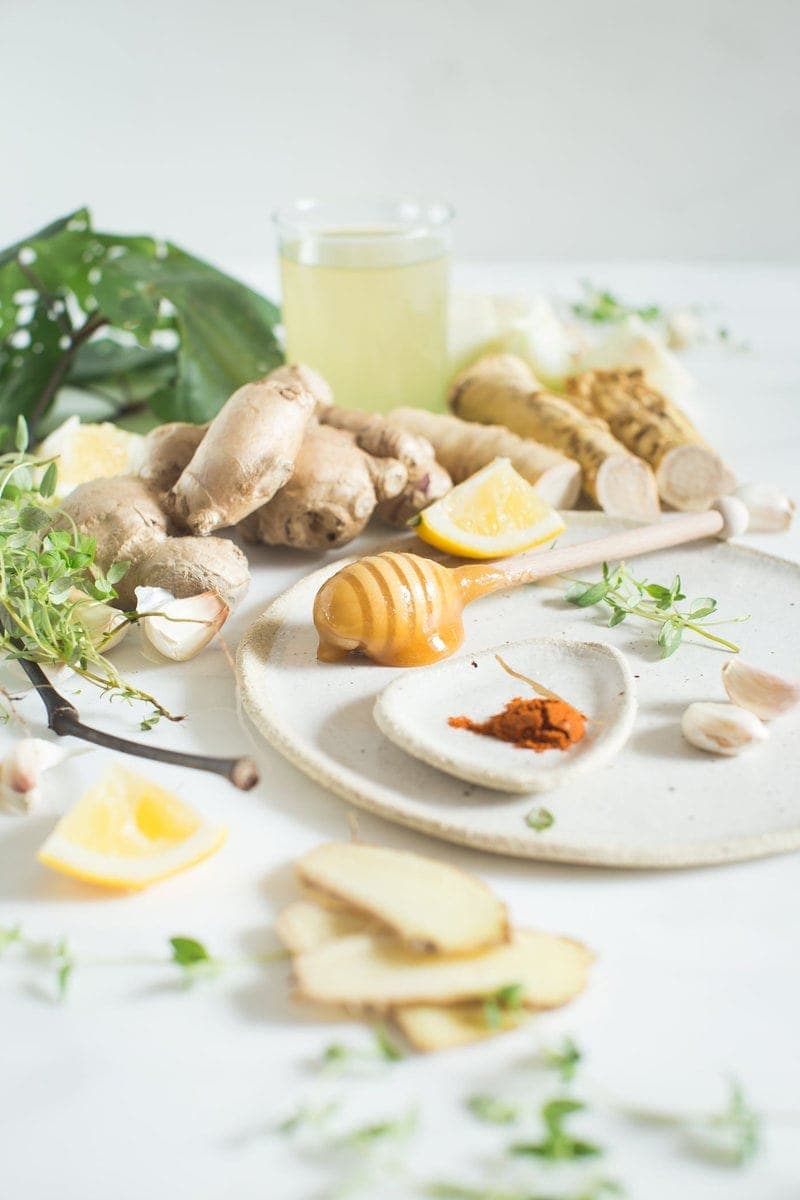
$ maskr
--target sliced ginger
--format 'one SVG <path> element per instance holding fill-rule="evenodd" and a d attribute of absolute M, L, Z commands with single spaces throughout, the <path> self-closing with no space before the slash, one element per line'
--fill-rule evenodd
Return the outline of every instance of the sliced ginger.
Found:
<path fill-rule="evenodd" d="M 458 956 L 434 956 L 410 950 L 389 937 L 364 933 L 337 939 L 295 958 L 295 975 L 299 997 L 316 1002 L 348 1007 L 386 1010 L 405 1005 L 445 1005 L 488 997 L 513 984 L 520 987 L 523 1007 L 541 1009 L 560 1007 L 583 991 L 592 957 L 587 948 L 575 941 L 536 931 L 516 931 L 508 942 L 474 954 Z"/>
<path fill-rule="evenodd" d="M 422 1052 L 435 1052 L 473 1043 L 517 1028 L 530 1017 L 529 1011 L 522 1009 L 499 1010 L 496 1024 L 487 1023 L 484 1005 L 479 1002 L 464 1002 L 450 1005 L 410 1005 L 392 1009 L 392 1017 L 402 1034 L 413 1048 Z"/>
<path fill-rule="evenodd" d="M 465 953 L 505 941 L 508 936 L 507 909 L 480 880 L 452 866 L 408 852 L 358 843 L 329 843 L 316 848 L 299 860 L 296 866 L 298 876 L 303 883 L 345 902 L 358 912 L 374 917 L 411 947 L 424 952 Z"/>

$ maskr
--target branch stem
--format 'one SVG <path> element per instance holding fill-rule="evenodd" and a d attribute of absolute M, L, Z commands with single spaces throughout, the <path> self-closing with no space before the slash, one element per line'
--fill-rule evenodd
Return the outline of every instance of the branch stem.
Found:
<path fill-rule="evenodd" d="M 34 442 L 36 428 L 65 379 L 77 350 L 85 342 L 98 330 L 108 324 L 108 320 L 98 312 L 87 318 L 85 323 L 72 334 L 69 344 L 55 365 L 28 419 L 28 425 L 31 441 Z"/>
<path fill-rule="evenodd" d="M 229 758 L 207 756 L 142 744 L 95 728 L 82 722 L 78 710 L 58 692 L 48 680 L 40 664 L 20 657 L 18 661 L 41 698 L 47 711 L 48 727 L 59 736 L 73 736 L 93 744 L 133 756 L 204 771 L 221 776 L 241 790 L 250 790 L 260 780 L 256 763 L 249 757 Z"/>

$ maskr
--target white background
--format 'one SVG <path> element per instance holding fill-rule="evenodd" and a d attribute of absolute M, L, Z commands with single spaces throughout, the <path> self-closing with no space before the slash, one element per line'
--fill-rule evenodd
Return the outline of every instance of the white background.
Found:
<path fill-rule="evenodd" d="M 76 205 L 89 202 L 104 227 L 162 233 L 274 290 L 269 212 L 280 200 L 300 193 L 415 191 L 453 199 L 460 257 L 495 261 L 456 277 L 471 288 L 569 292 L 586 271 L 628 296 L 673 305 L 704 301 L 754 352 L 741 356 L 711 349 L 698 362 L 698 411 L 711 440 L 746 474 L 797 488 L 799 272 L 787 268 L 588 265 L 586 259 L 794 259 L 798 258 L 797 52 L 800 6 L 787 2 L 469 2 L 224 3 L 0 1 L 1 99 L 0 244 Z M 331 1162 L 309 1150 L 297 1156 L 273 1131 L 275 1122 L 318 1087 L 309 1063 L 334 1038 L 367 1043 L 365 1030 L 325 1025 L 289 1001 L 284 969 L 243 968 L 206 988 L 184 995 L 165 966 L 90 967 L 87 957 L 161 955 L 171 933 L 200 936 L 218 953 L 236 955 L 270 948 L 273 913 L 292 892 L 289 861 L 321 839 L 346 835 L 345 808 L 262 745 L 262 785 L 245 797 L 205 777 L 145 768 L 230 829 L 229 842 L 213 860 L 142 895 L 111 898 L 35 865 L 35 851 L 59 814 L 100 771 L 107 755 L 75 757 L 49 781 L 45 812 L 29 821 L 0 818 L 0 925 L 21 920 L 31 937 L 67 936 L 80 961 L 67 1005 L 53 1005 L 47 969 L 9 954 L 0 965 L 0 1200 L 173 1200 L 331 1200 Z M 548 867 L 446 847 L 367 818 L 364 837 L 446 856 L 492 882 L 519 921 L 582 936 L 599 954 L 591 988 L 577 1004 L 504 1041 L 436 1059 L 416 1059 L 377 1079 L 332 1087 L 349 1102 L 345 1126 L 423 1106 L 422 1134 L 407 1155 L 416 1176 L 477 1179 L 507 1138 L 467 1122 L 460 1105 L 470 1090 L 502 1090 L 536 1043 L 567 1029 L 588 1049 L 588 1076 L 622 1097 L 691 1109 L 719 1105 L 727 1073 L 739 1074 L 757 1108 L 779 1114 L 798 1109 L 800 1063 L 796 856 L 687 872 L 641 873 Z M 636 1200 L 797 1200 L 797 1128 L 770 1121 L 763 1155 L 744 1172 L 706 1166 L 672 1132 L 589 1124 L 613 1149 L 604 1171 L 625 1181 Z M 230 676 L 220 655 L 209 651 L 186 682 L 149 667 L 138 678 L 194 717 L 182 731 L 158 730 L 158 740 L 231 751 L 247 748 L 235 720 Z M 309 568 L 305 558 L 261 554 L 254 590 L 230 625 L 232 643 L 270 596 Z M 757 544 L 800 558 L 799 532 Z M 368 1200 L 388 1200 L 389 1169 Z M 41 712 L 32 697 L 24 710 L 40 732 Z M 558 1174 L 541 1182 L 546 1193 L 567 1188 Z M 133 644 L 124 650 L 125 666 L 140 663 Z M 525 266 L 539 258 L 583 261 Z"/>
<path fill-rule="evenodd" d="M 272 252 L 269 214 L 279 202 L 300 194 L 419 193 L 451 200 L 458 208 L 457 245 L 461 257 L 607 257 L 779 259 L 800 255 L 800 90 L 797 81 L 800 6 L 793 0 L 535 0 L 225 0 L 71 0 L 1 0 L 0 5 L 2 128 L 0 243 L 6 243 L 74 205 L 89 203 L 103 227 L 160 233 L 209 258 L 236 264 Z"/>

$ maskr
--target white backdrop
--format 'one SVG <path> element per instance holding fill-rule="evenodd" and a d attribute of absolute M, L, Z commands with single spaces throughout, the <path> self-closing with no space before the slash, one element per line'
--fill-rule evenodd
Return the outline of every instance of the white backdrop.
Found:
<path fill-rule="evenodd" d="M 800 7 L 796 0 L 412 0 L 225 0 L 71 0 L 0 0 L 2 187 L 0 191 L 0 245 L 79 203 L 90 203 L 104 226 L 160 232 L 207 256 L 238 263 L 272 254 L 269 212 L 283 199 L 306 193 L 416 192 L 449 198 L 458 207 L 458 251 L 469 258 L 800 258 L 800 157 L 797 152 L 800 105 L 796 68 Z"/>

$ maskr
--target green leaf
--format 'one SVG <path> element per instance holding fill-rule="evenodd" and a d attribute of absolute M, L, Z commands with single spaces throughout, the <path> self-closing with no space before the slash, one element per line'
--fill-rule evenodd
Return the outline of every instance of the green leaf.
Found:
<path fill-rule="evenodd" d="M 0 957 L 9 946 L 21 941 L 22 937 L 22 926 L 19 924 L 12 926 L 0 927 Z"/>
<path fill-rule="evenodd" d="M 204 962 L 212 962 L 211 957 L 205 947 L 197 940 L 183 936 L 174 936 L 169 939 L 169 943 L 172 948 L 172 961 L 183 967 L 191 967 Z"/>
<path fill-rule="evenodd" d="M 661 658 L 663 659 L 672 655 L 678 648 L 681 643 L 683 632 L 683 624 L 670 620 L 665 622 L 660 628 L 657 640 L 658 644 L 661 648 Z"/>
<path fill-rule="evenodd" d="M 488 1123 L 504 1125 L 515 1123 L 519 1117 L 519 1111 L 518 1106 L 494 1096 L 483 1094 L 477 1094 L 468 1098 L 466 1106 L 471 1113 L 479 1119 Z"/>
<path fill-rule="evenodd" d="M 614 627 L 624 621 L 629 614 L 626 610 L 615 605 L 608 623 L 608 627 Z"/>
<path fill-rule="evenodd" d="M 531 828 L 539 832 L 543 831 L 549 828 L 554 824 L 555 818 L 551 811 L 544 807 L 540 806 L 530 811 L 526 816 L 526 824 Z"/>
<path fill-rule="evenodd" d="M 39 485 L 39 491 L 42 497 L 49 498 L 54 494 L 57 482 L 58 471 L 56 462 L 50 462 L 46 468 Z"/>
<path fill-rule="evenodd" d="M 567 598 L 573 603 L 580 607 L 586 607 L 594 605 L 603 600 L 610 590 L 610 585 L 607 581 L 602 580 L 587 588 L 579 595 L 572 598 L 567 593 Z"/>
<path fill-rule="evenodd" d="M 544 1050 L 543 1057 L 547 1066 L 556 1071 L 564 1082 L 570 1082 L 574 1077 L 582 1058 L 582 1053 L 574 1041 L 566 1036 L 559 1047 Z"/>
<path fill-rule="evenodd" d="M 107 579 L 110 584 L 114 585 L 124 577 L 130 568 L 130 561 L 119 561 L 111 564 L 105 574 Z"/>
<path fill-rule="evenodd" d="M 697 620 L 709 615 L 717 609 L 717 601 L 710 597 L 702 597 L 694 600 L 691 605 L 690 610 L 690 616 L 693 620 Z"/>
<path fill-rule="evenodd" d="M 376 1027 L 374 1031 L 376 1047 L 380 1056 L 387 1062 L 395 1062 L 403 1060 L 405 1056 L 403 1052 L 392 1038 L 385 1024 L 381 1023 Z"/>

